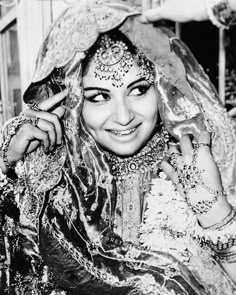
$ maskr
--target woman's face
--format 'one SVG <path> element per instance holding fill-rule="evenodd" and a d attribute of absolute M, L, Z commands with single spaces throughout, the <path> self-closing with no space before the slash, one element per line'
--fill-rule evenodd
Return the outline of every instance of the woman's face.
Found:
<path fill-rule="evenodd" d="M 147 81 L 139 76 L 138 67 L 135 62 L 126 75 L 122 79 L 123 85 L 119 87 L 112 86 L 112 80 L 101 79 L 95 76 L 95 63 L 92 59 L 87 72 L 83 78 L 84 94 L 84 103 L 82 111 L 82 115 L 86 126 L 90 133 L 98 144 L 106 150 L 119 156 L 129 156 L 134 154 L 140 150 L 146 143 L 152 134 L 156 125 L 158 117 L 157 98 L 154 87 Z"/>

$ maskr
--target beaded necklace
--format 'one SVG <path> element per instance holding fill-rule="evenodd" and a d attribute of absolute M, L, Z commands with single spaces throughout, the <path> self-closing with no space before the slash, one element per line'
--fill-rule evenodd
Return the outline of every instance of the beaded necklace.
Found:
<path fill-rule="evenodd" d="M 155 167 L 159 166 L 160 163 L 167 152 L 167 143 L 169 140 L 169 134 L 166 129 L 162 128 L 162 130 L 156 133 L 152 138 L 139 153 L 131 157 L 123 158 L 107 153 L 106 154 L 111 165 L 112 172 L 116 179 L 121 180 L 131 176 L 137 173 L 143 173 L 147 171 L 151 170 Z"/>

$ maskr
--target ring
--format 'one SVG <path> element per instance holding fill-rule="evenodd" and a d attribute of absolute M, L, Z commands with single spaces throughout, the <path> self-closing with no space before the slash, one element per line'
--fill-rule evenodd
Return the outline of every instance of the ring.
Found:
<path fill-rule="evenodd" d="M 34 127 L 38 127 L 38 123 L 40 118 L 36 117 L 35 118 L 31 118 L 29 123 L 33 125 Z"/>
<path fill-rule="evenodd" d="M 208 146 L 210 149 L 210 144 L 204 143 L 198 143 L 198 145 L 199 147 L 204 146 Z"/>
<path fill-rule="evenodd" d="M 42 109 L 40 109 L 37 103 L 33 102 L 33 103 L 28 104 L 28 107 L 33 110 L 36 111 L 42 111 Z"/>

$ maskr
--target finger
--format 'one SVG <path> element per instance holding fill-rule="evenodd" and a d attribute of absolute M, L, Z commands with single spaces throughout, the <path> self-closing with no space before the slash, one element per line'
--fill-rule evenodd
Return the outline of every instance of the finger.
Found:
<path fill-rule="evenodd" d="M 56 136 L 56 131 L 54 127 L 54 124 L 48 121 L 41 119 L 39 119 L 37 126 L 40 129 L 47 132 L 48 133 L 49 141 L 50 141 L 49 148 L 51 150 L 53 149 L 56 143 L 57 135 Z"/>
<path fill-rule="evenodd" d="M 142 13 L 141 20 L 143 22 L 153 22 L 158 21 L 163 18 L 164 18 L 163 11 L 163 6 L 161 6 L 159 7 L 147 10 Z"/>
<path fill-rule="evenodd" d="M 17 143 L 18 147 L 25 146 L 25 142 L 28 142 L 26 149 L 27 153 L 29 153 L 33 151 L 38 145 L 39 147 L 40 141 L 43 145 L 45 153 L 49 150 L 50 142 L 48 132 L 46 132 L 28 123 L 23 125 L 22 125 L 19 131 L 19 135 L 17 138 Z"/>
<path fill-rule="evenodd" d="M 68 94 L 68 89 L 64 89 L 62 92 L 58 93 L 47 99 L 46 99 L 37 105 L 41 110 L 45 111 L 49 110 L 63 100 Z"/>
<path fill-rule="evenodd" d="M 167 158 L 164 158 L 162 161 L 160 167 L 161 165 L 161 168 L 166 175 L 172 180 L 173 180 L 173 178 L 174 170 L 172 166 L 168 163 Z"/>
<path fill-rule="evenodd" d="M 61 144 L 62 140 L 63 133 L 61 123 L 59 119 L 62 118 L 65 113 L 65 107 L 61 106 L 57 108 L 52 112 L 56 117 L 57 115 L 57 119 L 55 125 L 56 132 L 57 138 L 57 144 Z"/>
<path fill-rule="evenodd" d="M 56 139 L 55 139 L 57 144 L 61 144 L 62 138 L 62 128 L 60 120 L 60 118 L 64 115 L 65 111 L 65 107 L 64 106 L 60 106 L 58 107 L 50 113 L 51 112 L 36 111 L 29 109 L 25 111 L 25 115 L 27 115 L 27 117 L 36 117 L 46 121 L 51 122 L 54 126 L 54 127 L 56 134 Z M 53 138 L 52 141 L 53 142 L 54 142 Z"/>
<path fill-rule="evenodd" d="M 66 108 L 64 106 L 61 106 L 57 107 L 54 111 L 53 109 L 52 113 L 55 114 L 60 118 L 62 118 L 65 113 Z"/>
<path fill-rule="evenodd" d="M 180 152 L 176 147 L 177 146 L 171 146 L 168 151 L 168 152 L 170 155 L 170 163 L 172 166 L 174 170 L 175 172 L 177 168 L 178 169 L 182 168 L 183 164 L 182 156 Z"/>
<path fill-rule="evenodd" d="M 64 106 L 60 106 L 58 107 L 50 113 L 51 112 L 35 111 L 31 109 L 28 109 L 24 112 L 25 116 L 30 117 L 37 117 L 50 122 L 54 124 L 55 126 L 56 133 L 57 137 L 57 141 L 56 139 L 57 144 L 61 144 L 62 136 L 62 130 L 61 123 L 59 119 L 62 118 L 65 113 L 65 109 L 66 110 Z"/>
<path fill-rule="evenodd" d="M 180 139 L 180 145 L 181 151 L 184 157 L 185 156 L 192 156 L 193 147 L 192 144 L 191 140 L 189 135 L 183 135 Z"/>
<path fill-rule="evenodd" d="M 235 107 L 231 109 L 228 113 L 231 117 L 236 117 L 236 107 Z"/>
<path fill-rule="evenodd" d="M 149 22 L 144 15 L 145 10 L 146 11 L 149 11 L 152 7 L 152 0 L 142 0 L 142 15 L 140 17 L 140 22 L 144 23 L 148 23 Z"/>
<path fill-rule="evenodd" d="M 208 149 L 210 148 L 211 140 L 210 133 L 206 131 L 204 131 L 200 133 L 199 139 L 198 143 L 200 147 L 204 147 Z"/>

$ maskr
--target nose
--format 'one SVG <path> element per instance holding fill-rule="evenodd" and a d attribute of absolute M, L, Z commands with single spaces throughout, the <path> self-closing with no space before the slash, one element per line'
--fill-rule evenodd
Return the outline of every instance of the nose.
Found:
<path fill-rule="evenodd" d="M 114 104 L 113 120 L 117 123 L 124 126 L 128 125 L 134 118 L 134 113 L 131 106 L 124 100 L 126 99 L 121 99 Z"/>

